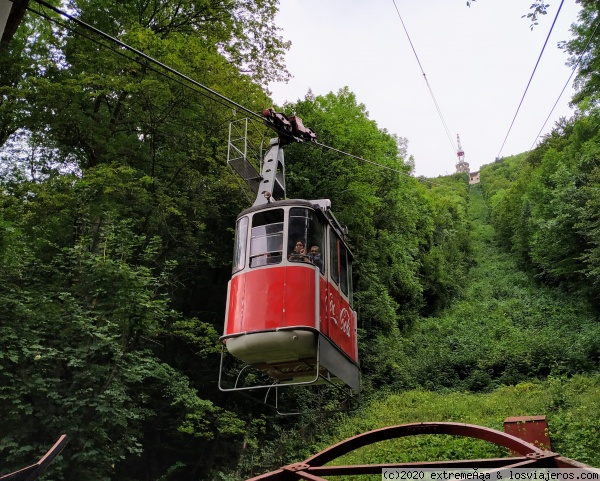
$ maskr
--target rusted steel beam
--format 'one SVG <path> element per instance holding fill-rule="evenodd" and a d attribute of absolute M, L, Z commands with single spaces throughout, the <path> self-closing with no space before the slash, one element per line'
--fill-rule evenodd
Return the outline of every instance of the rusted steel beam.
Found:
<path fill-rule="evenodd" d="M 325 479 L 308 473 L 309 472 L 303 471 L 299 471 L 295 473 L 296 478 L 293 478 L 298 480 L 315 481 L 329 481 Z"/>
<path fill-rule="evenodd" d="M 54 459 L 60 453 L 67 443 L 67 436 L 63 434 L 52 447 L 37 463 L 7 475 L 0 476 L 0 481 L 32 481 L 36 479 L 46 470 L 48 466 Z"/>
<path fill-rule="evenodd" d="M 489 428 L 474 425 L 458 423 L 415 423 L 383 428 L 358 435 L 340 442 L 303 461 L 312 466 L 321 466 L 341 456 L 364 446 L 381 441 L 403 437 L 424 434 L 442 434 L 469 437 L 488 441 L 507 448 L 517 453 L 524 455 L 531 453 L 545 453 L 541 449 L 514 436 Z"/>
<path fill-rule="evenodd" d="M 302 462 L 289 465 L 275 471 L 253 478 L 247 481 L 293 481 L 297 480 L 326 481 L 319 476 L 347 476 L 363 474 L 380 474 L 384 468 L 450 468 L 473 467 L 489 469 L 495 471 L 510 468 L 586 468 L 593 472 L 598 472 L 593 468 L 561 456 L 556 453 L 544 450 L 519 438 L 503 432 L 480 426 L 457 423 L 416 423 L 398 426 L 388 427 L 368 432 L 349 438 L 326 449 Z M 343 466 L 322 466 L 325 464 L 356 449 L 376 442 L 421 434 L 438 434 L 468 437 L 487 441 L 506 448 L 521 455 L 517 457 L 446 461 L 401 463 Z"/>
<path fill-rule="evenodd" d="M 279 469 L 274 471 L 257 476 L 247 480 L 248 481 L 261 481 L 265 480 L 272 481 L 295 481 L 299 479 L 294 473 L 290 471 L 286 471 L 282 469 Z"/>
<path fill-rule="evenodd" d="M 383 428 L 358 435 L 340 442 L 303 461 L 254 478 L 247 481 L 274 481 L 303 480 L 321 481 L 320 476 L 347 476 L 361 474 L 380 474 L 383 468 L 404 467 L 437 468 L 450 467 L 473 467 L 493 469 L 501 469 L 509 467 L 558 467 L 557 459 L 562 459 L 555 453 L 543 450 L 514 436 L 492 429 L 480 426 L 458 423 L 415 423 Z M 435 435 L 441 434 L 474 438 L 490 442 L 522 455 L 521 457 L 501 458 L 473 460 L 408 463 L 346 466 L 322 466 L 335 459 L 359 448 L 381 441 L 422 434 Z M 566 467 L 573 467 L 568 461 L 562 461 Z"/>
<path fill-rule="evenodd" d="M 447 468 L 451 469 L 470 468 L 475 467 L 489 469 L 506 467 L 522 461 L 535 462 L 525 457 L 513 458 L 495 458 L 471 460 L 438 461 L 430 462 L 387 463 L 381 464 L 338 466 L 321 466 L 311 467 L 307 470 L 312 474 L 323 476 L 338 476 L 354 474 L 381 474 L 383 469 L 393 469 L 397 468 L 408 469 L 412 468 L 427 469 L 438 469 Z"/>
<path fill-rule="evenodd" d="M 555 467 L 562 468 L 579 468 L 583 469 L 587 472 L 591 472 L 598 473 L 598 469 L 589 466 L 574 460 L 560 456 L 555 457 Z"/>

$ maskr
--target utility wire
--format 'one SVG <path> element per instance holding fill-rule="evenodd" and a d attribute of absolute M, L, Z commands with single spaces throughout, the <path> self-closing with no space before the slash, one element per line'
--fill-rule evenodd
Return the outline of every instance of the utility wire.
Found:
<path fill-rule="evenodd" d="M 530 147 L 529 151 L 533 150 L 535 144 L 540 136 L 542 131 L 546 125 L 549 119 L 557 105 L 564 92 L 569 84 L 583 57 L 596 33 L 597 30 L 600 25 L 600 21 L 597 21 L 596 26 L 593 32 L 589 38 L 584 48 L 572 70 L 570 75 L 565 84 L 556 101 L 533 142 L 531 147 Z"/>
<path fill-rule="evenodd" d="M 442 114 L 441 110 L 430 85 L 427 78 L 421 63 L 406 27 L 398 8 L 395 0 L 392 0 L 401 23 L 409 42 L 425 81 L 436 108 L 449 140 L 453 150 L 453 154 L 457 152 L 452 136 L 450 134 L 448 127 Z"/>
<path fill-rule="evenodd" d="M 263 116 L 243 106 L 163 63 L 106 33 L 47 3 L 43 0 L 33 0 L 37 3 L 51 10 L 81 26 L 122 47 L 132 52 L 146 60 L 185 80 L 190 83 L 182 82 L 146 64 L 140 59 L 133 58 L 120 51 L 79 32 L 74 32 L 87 39 L 118 54 L 127 59 L 135 62 L 181 85 L 189 88 L 211 100 L 229 108 L 230 104 L 250 115 L 250 120 L 257 121 L 259 118 L 261 125 L 265 125 Z M 308 142 L 309 145 L 314 144 L 315 146 L 336 152 L 376 166 L 380 168 L 392 171 L 410 177 L 414 177 L 400 170 L 374 162 L 327 145 L 316 142 Z M 27 7 L 34 13 L 59 25 L 68 30 L 72 30 L 70 27 L 42 13 Z M 423 179 L 415 179 L 417 180 L 441 187 L 447 186 Z M 207 96 L 202 90 L 208 92 L 214 96 Z M 191 83 L 194 87 L 188 84 Z"/>
<path fill-rule="evenodd" d="M 378 167 L 378 168 L 391 171 L 407 177 L 413 178 L 416 180 L 436 186 L 441 187 L 449 187 L 423 178 L 416 178 L 410 174 L 395 168 L 381 164 L 347 152 L 341 150 L 316 141 L 310 141 L 305 144 L 315 147 L 335 152 L 355 159 Z M 450 188 L 453 190 L 455 188 Z"/>
<path fill-rule="evenodd" d="M 378 167 L 382 169 L 388 170 L 409 177 L 413 178 L 421 182 L 427 183 L 435 186 L 442 187 L 449 187 L 423 178 L 416 178 L 409 174 L 398 169 L 381 164 L 375 162 L 364 158 L 338 149 L 315 141 L 307 142 L 308 146 L 309 145 L 327 150 L 333 151 L 338 153 L 358 160 Z M 456 188 L 450 187 L 453 191 Z"/>
<path fill-rule="evenodd" d="M 564 0 L 561 0 L 559 7 L 552 24 L 545 41 L 534 68 L 520 102 L 514 116 L 504 140 L 497 156 L 499 159 L 507 139 L 510 133 L 525 97 L 534 75 L 538 66 L 547 44 L 556 22 L 559 14 L 561 10 Z"/>
<path fill-rule="evenodd" d="M 548 115 L 539 131 L 534 140 L 529 150 L 530 152 L 534 147 L 543 130 L 551 116 L 559 101 L 570 82 L 575 72 L 575 70 L 579 62 L 572 71 L 570 75 L 562 89 L 558 97 Z"/>
<path fill-rule="evenodd" d="M 370 164 L 375 165 L 381 168 L 396 172 L 405 175 L 412 177 L 408 174 L 392 167 L 386 166 L 369 160 L 356 155 L 345 152 L 333 147 L 314 141 L 309 143 L 310 144 L 315 145 L 322 148 L 326 150 L 330 150 L 350 157 L 364 162 Z M 434 185 L 439 185 L 438 183 Z"/>

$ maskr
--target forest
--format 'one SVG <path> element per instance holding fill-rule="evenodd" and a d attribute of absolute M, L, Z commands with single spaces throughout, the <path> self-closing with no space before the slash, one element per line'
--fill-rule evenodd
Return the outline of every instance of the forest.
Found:
<path fill-rule="evenodd" d="M 415 178 L 406 139 L 380 128 L 348 87 L 276 106 L 277 110 L 302 117 L 323 143 L 380 165 L 303 144 L 286 146 L 287 191 L 290 198 L 331 199 L 338 220 L 349 228 L 349 243 L 355 257 L 353 273 L 363 387 L 357 413 L 282 418 L 251 398 L 220 392 L 217 383 L 228 280 L 231 276 L 235 219 L 251 202 L 252 194 L 226 163 L 229 123 L 246 115 L 216 96 L 62 17 L 48 6 L 32 1 L 12 41 L 0 47 L 0 475 L 34 463 L 63 432 L 70 442 L 43 478 L 51 480 L 239 480 L 300 460 L 326 445 L 383 423 L 370 417 L 394 412 L 396 425 L 429 415 L 464 421 L 466 415 L 457 406 L 489 406 L 475 422 L 500 428 L 486 417 L 506 398 L 523 392 L 521 410 L 546 409 L 551 413 L 562 454 L 600 466 L 600 407 L 598 403 L 600 347 L 600 108 L 600 38 L 595 33 L 599 5 L 589 0 L 579 0 L 581 11 L 571 41 L 563 45 L 577 69 L 576 116 L 563 120 L 530 152 L 491 162 L 481 169 L 481 186 L 469 187 L 466 173 L 431 179 Z M 97 28 L 254 112 L 273 106 L 267 83 L 288 78 L 284 55 L 290 46 L 273 21 L 279 0 L 73 1 L 67 5 L 70 15 Z M 449 405 L 457 408 L 442 415 L 403 408 L 404 404 Z M 257 143 L 271 134 L 259 123 L 251 134 Z M 311 402 L 309 392 L 296 402 Z"/>

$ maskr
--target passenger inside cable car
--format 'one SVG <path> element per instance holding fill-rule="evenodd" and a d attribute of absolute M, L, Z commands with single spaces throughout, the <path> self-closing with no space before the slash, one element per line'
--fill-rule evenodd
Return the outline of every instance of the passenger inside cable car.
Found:
<path fill-rule="evenodd" d="M 288 257 L 288 260 L 295 262 L 307 262 L 311 261 L 306 251 L 304 242 L 299 240 L 294 244 L 294 248 Z"/>
<path fill-rule="evenodd" d="M 310 247 L 309 255 L 310 261 L 321 270 L 323 269 L 322 257 L 321 255 L 319 246 L 315 245 L 314 245 Z"/>

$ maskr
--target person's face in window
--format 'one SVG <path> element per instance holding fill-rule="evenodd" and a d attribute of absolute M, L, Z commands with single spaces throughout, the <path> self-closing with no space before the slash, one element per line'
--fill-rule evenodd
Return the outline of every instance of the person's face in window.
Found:
<path fill-rule="evenodd" d="M 314 256 L 318 255 L 319 253 L 319 248 L 316 246 L 312 246 L 310 250 L 310 254 Z"/>
<path fill-rule="evenodd" d="M 304 249 L 304 245 L 302 242 L 298 241 L 299 242 L 296 242 L 294 250 L 297 253 L 302 253 Z"/>

